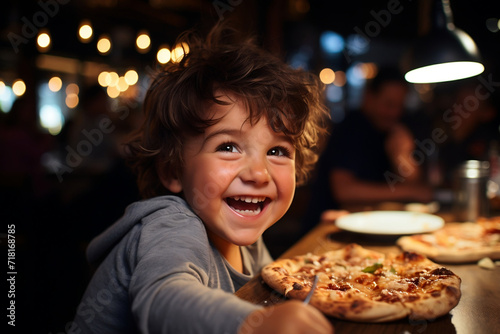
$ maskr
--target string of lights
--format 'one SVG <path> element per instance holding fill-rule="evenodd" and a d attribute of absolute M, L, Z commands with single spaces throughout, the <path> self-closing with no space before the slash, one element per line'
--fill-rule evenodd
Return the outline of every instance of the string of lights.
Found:
<path fill-rule="evenodd" d="M 70 112 L 62 110 L 57 104 L 57 100 L 63 100 L 65 105 L 70 111 L 78 107 L 80 101 L 78 84 L 74 82 L 66 82 L 64 76 L 56 74 L 42 84 L 43 88 L 39 89 L 40 101 L 39 113 L 40 125 L 53 135 L 58 134 L 61 130 L 65 120 L 64 116 Z M 98 84 L 104 88 L 111 99 L 126 98 L 135 98 L 138 94 L 138 89 L 131 89 L 139 82 L 140 76 L 136 69 L 128 68 L 121 75 L 109 66 L 100 64 L 106 68 L 93 76 Z M 75 64 L 69 59 L 50 55 L 52 39 L 49 29 L 40 29 L 36 38 L 36 46 L 38 51 L 44 58 L 38 62 L 39 67 L 56 72 L 70 69 L 74 67 L 78 71 L 79 64 Z M 15 79 L 10 86 L 0 78 L 0 106 L 3 112 L 8 112 L 14 100 L 24 95 L 27 89 L 26 84 L 22 79 Z M 169 62 L 179 62 L 189 50 L 189 46 L 185 43 L 174 46 L 171 50 L 168 45 L 162 43 L 156 54 L 156 61 L 163 66 Z M 80 22 L 77 33 L 78 40 L 85 44 L 89 44 L 95 39 L 95 32 L 90 20 L 85 19 Z M 135 48 L 138 53 L 145 54 L 151 51 L 152 43 L 149 33 L 145 30 L 139 30 L 135 40 Z M 99 54 L 105 56 L 110 54 L 113 44 L 111 37 L 107 34 L 102 34 L 97 38 L 96 47 Z M 62 98 L 47 95 L 52 94 L 61 94 Z M 60 64 L 55 66 L 47 63 L 54 62 Z M 68 65 L 72 64 L 75 66 L 63 66 L 63 62 Z M 63 86 L 67 86 L 63 93 Z"/>

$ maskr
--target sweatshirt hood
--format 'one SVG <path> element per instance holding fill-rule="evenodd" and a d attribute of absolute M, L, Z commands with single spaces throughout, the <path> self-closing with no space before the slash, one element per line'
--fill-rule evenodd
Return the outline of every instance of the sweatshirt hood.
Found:
<path fill-rule="evenodd" d="M 185 201 L 179 197 L 170 195 L 166 196 L 161 196 L 132 203 L 127 207 L 123 216 L 99 235 L 91 241 L 86 251 L 87 259 L 93 265 L 98 264 L 112 249 L 136 224 L 140 223 L 143 218 L 176 202 L 183 205 L 187 205 Z"/>

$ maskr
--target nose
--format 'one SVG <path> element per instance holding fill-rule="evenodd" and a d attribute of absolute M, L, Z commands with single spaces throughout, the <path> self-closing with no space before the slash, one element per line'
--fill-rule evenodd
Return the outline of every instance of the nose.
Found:
<path fill-rule="evenodd" d="M 263 185 L 267 184 L 270 180 L 270 175 L 268 169 L 266 158 L 250 156 L 246 159 L 244 168 L 240 171 L 240 179 L 245 183 L 250 183 L 256 185 Z"/>

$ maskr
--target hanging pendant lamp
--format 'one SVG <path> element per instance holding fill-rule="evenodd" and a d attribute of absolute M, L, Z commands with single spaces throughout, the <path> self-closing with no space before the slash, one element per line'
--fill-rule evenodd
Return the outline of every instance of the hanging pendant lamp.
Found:
<path fill-rule="evenodd" d="M 430 83 L 443 82 L 462 79 L 478 75 L 484 71 L 484 67 L 481 62 L 481 58 L 477 47 L 473 39 L 466 32 L 454 26 L 450 5 L 448 0 L 436 0 L 434 4 L 433 13 L 433 20 L 430 32 L 416 41 L 410 53 L 410 68 L 405 75 L 405 79 L 409 82 L 414 83 Z"/>

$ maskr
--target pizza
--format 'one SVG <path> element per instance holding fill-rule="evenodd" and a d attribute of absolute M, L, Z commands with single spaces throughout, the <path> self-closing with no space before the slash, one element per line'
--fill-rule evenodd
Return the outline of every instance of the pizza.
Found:
<path fill-rule="evenodd" d="M 310 291 L 316 274 L 320 279 L 309 303 L 325 314 L 336 318 L 364 322 L 382 322 L 400 319 L 408 316 L 412 319 L 432 319 L 446 314 L 458 304 L 461 294 L 460 287 L 461 279 L 451 271 L 431 261 L 422 255 L 410 252 L 386 255 L 382 253 L 366 249 L 356 244 L 350 244 L 343 248 L 327 252 L 320 255 L 309 254 L 275 261 L 262 269 L 262 277 L 269 286 L 287 297 L 304 300 Z"/>
<path fill-rule="evenodd" d="M 500 217 L 492 218 L 479 218 L 476 223 L 471 222 L 463 223 L 448 223 L 443 228 L 432 233 L 408 236 L 405 236 L 398 239 L 397 244 L 404 250 L 417 252 L 421 253 L 434 260 L 439 262 L 456 263 L 474 262 L 486 257 L 493 259 L 500 259 Z"/>

